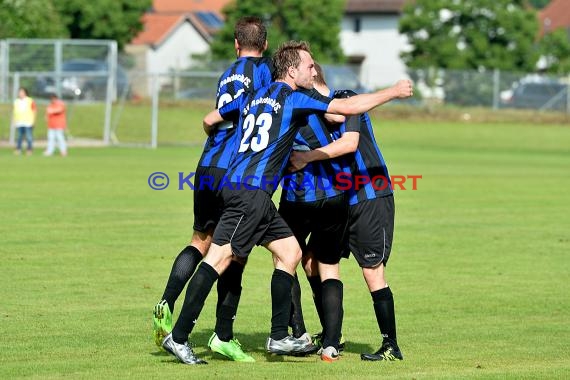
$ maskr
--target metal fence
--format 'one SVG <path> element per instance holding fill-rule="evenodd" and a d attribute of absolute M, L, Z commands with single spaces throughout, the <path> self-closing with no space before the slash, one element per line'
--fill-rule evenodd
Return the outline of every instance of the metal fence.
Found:
<path fill-rule="evenodd" d="M 68 122 L 70 133 L 74 138 L 92 139 L 104 145 L 130 145 L 154 147 L 166 144 L 200 144 L 203 140 L 200 128 L 188 123 L 198 123 L 187 119 L 187 109 L 196 99 L 214 107 L 217 79 L 227 64 L 205 64 L 206 70 L 191 70 L 163 73 L 153 73 L 129 71 L 129 60 L 118 56 L 116 43 L 112 41 L 74 40 L 0 40 L 0 101 L 6 109 L 15 97 L 20 86 L 27 87 L 40 105 L 45 102 L 49 93 L 59 94 L 68 103 Z M 506 108 L 533 109 L 542 112 L 565 112 L 570 114 L 569 78 L 499 71 L 461 71 L 434 69 L 408 70 L 409 77 L 415 82 L 415 97 L 403 103 L 418 106 L 438 104 L 465 107 L 485 107 L 495 110 Z M 358 76 L 353 67 L 327 68 L 327 80 L 334 87 L 365 91 L 368 83 L 358 83 Z M 3 122 L 0 128 L 0 140 L 13 139 L 12 129 Z M 40 119 L 38 132 L 41 137 L 43 123 Z"/>
<path fill-rule="evenodd" d="M 7 104 L 17 97 L 18 88 L 23 87 L 39 102 L 46 102 L 52 92 L 61 98 L 77 103 L 99 102 L 105 104 L 102 119 L 102 132 L 100 139 L 108 143 L 110 139 L 111 112 L 112 102 L 128 89 L 128 80 L 125 73 L 118 67 L 117 41 L 103 40 L 8 39 L 0 41 L 0 101 Z M 9 139 L 13 142 L 14 134 L 10 128 Z"/>
<path fill-rule="evenodd" d="M 410 70 L 409 75 L 414 81 L 422 102 L 431 102 L 468 107 L 487 107 L 495 110 L 507 108 L 526 109 L 533 109 L 539 111 L 554 111 L 570 113 L 570 100 L 568 96 L 570 85 L 570 77 L 558 77 L 541 74 L 534 74 L 516 73 L 497 70 L 475 71 L 445 70 L 439 69 L 421 69 L 419 70 Z"/>
<path fill-rule="evenodd" d="M 137 90 L 133 90 L 139 97 L 146 98 L 145 107 L 133 108 L 132 101 L 116 105 L 112 127 L 112 143 L 122 145 L 140 145 L 154 147 L 161 145 L 197 144 L 203 141 L 200 120 L 189 121 L 185 107 L 192 107 L 192 100 L 202 100 L 214 108 L 216 91 L 216 82 L 222 70 L 215 71 L 190 71 L 161 74 L 131 73 L 130 77 Z M 393 103 L 421 107 L 434 104 L 462 107 L 480 107 L 496 110 L 509 108 L 532 109 L 542 112 L 568 112 L 570 108 L 568 97 L 568 81 L 564 78 L 495 71 L 487 72 L 469 71 L 415 70 L 408 73 L 414 81 L 416 90 L 414 98 Z M 340 88 L 355 85 L 352 77 L 349 84 L 341 79 L 332 77 L 326 79 Z M 366 84 L 355 84 L 361 89 L 366 89 Z M 137 119 L 143 122 L 136 122 L 132 112 L 137 112 Z M 339 77 L 345 75 L 344 70 L 339 70 Z M 336 72 L 329 69 L 329 75 Z"/>
<path fill-rule="evenodd" d="M 189 120 L 187 109 L 197 101 L 209 108 L 214 108 L 216 95 L 217 81 L 223 71 L 190 71 L 186 72 L 156 73 L 150 74 L 139 72 L 130 72 L 129 76 L 133 95 L 130 99 L 124 97 L 115 104 L 111 128 L 111 143 L 120 146 L 145 146 L 155 148 L 159 145 L 189 145 L 202 144 L 205 139 L 202 131 L 201 120 Z"/>

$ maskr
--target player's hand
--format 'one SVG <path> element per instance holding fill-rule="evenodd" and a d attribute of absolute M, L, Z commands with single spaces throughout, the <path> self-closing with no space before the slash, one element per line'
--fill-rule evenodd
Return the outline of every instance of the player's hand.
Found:
<path fill-rule="evenodd" d="M 407 98 L 413 96 L 413 86 L 411 81 L 406 79 L 407 80 L 401 80 L 396 83 L 393 87 L 395 91 L 397 99 L 398 98 Z"/>
<path fill-rule="evenodd" d="M 298 171 L 302 169 L 307 165 L 309 161 L 306 159 L 307 155 L 307 152 L 305 152 L 293 151 L 290 156 L 289 160 L 290 164 L 288 168 L 289 172 L 293 172 Z"/>

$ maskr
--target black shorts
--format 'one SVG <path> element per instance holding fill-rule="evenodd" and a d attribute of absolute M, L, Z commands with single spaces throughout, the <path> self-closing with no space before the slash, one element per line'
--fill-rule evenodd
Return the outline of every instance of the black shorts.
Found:
<path fill-rule="evenodd" d="M 347 235 L 348 213 L 348 204 L 344 194 L 328 199 L 311 202 L 295 202 L 281 201 L 279 209 L 279 213 L 287 223 L 293 232 L 299 243 L 304 254 L 309 251 L 313 253 L 315 258 L 319 261 L 326 264 L 337 264 L 340 260 Z M 310 237 L 307 244 L 306 240 L 310 233 Z"/>
<path fill-rule="evenodd" d="M 198 166 L 194 179 L 194 223 L 193 230 L 201 232 L 206 232 L 210 229 L 215 228 L 219 221 L 222 213 L 222 201 L 218 189 L 220 183 L 226 173 L 226 169 L 222 169 L 214 167 L 206 167 Z"/>
<path fill-rule="evenodd" d="M 370 268 L 378 266 L 381 263 L 387 265 L 391 250 L 394 230 L 394 224 L 395 208 L 393 195 L 387 196 L 364 201 L 350 207 L 349 214 L 349 247 L 361 268 Z"/>
<path fill-rule="evenodd" d="M 269 194 L 261 190 L 249 190 L 245 189 L 233 190 L 224 186 L 220 192 L 223 203 L 223 211 L 219 222 L 214 232 L 212 242 L 221 246 L 230 243 L 233 255 L 245 259 L 249 254 L 255 245 L 264 245 L 276 240 L 293 236 L 291 230 L 279 214 Z"/>

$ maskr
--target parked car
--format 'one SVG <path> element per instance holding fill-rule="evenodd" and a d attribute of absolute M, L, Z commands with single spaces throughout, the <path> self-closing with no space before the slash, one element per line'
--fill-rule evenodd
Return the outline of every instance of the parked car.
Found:
<path fill-rule="evenodd" d="M 326 82 L 329 88 L 336 90 L 351 90 L 359 94 L 372 92 L 373 90 L 362 84 L 356 72 L 349 66 L 329 65 L 325 64 L 321 65 Z M 395 99 L 390 102 L 390 104 L 405 104 L 410 105 L 419 104 L 417 99 Z"/>
<path fill-rule="evenodd" d="M 354 91 L 357 93 L 364 93 L 371 91 L 361 83 L 359 78 L 355 71 L 348 66 L 330 65 L 321 65 L 328 87 L 335 90 L 342 90 L 349 89 Z M 200 83 L 200 86 L 193 87 L 176 93 L 175 98 L 180 99 L 215 99 L 216 92 L 215 83 L 213 81 L 211 85 L 204 86 L 204 83 Z"/>
<path fill-rule="evenodd" d="M 347 89 L 352 90 L 357 93 L 365 93 L 370 91 L 361 83 L 357 73 L 347 66 L 321 65 L 325 79 L 329 88 L 337 90 L 343 90 Z"/>
<path fill-rule="evenodd" d="M 543 109 L 565 110 L 567 106 L 568 85 L 563 83 L 552 81 L 536 81 L 532 82 L 515 83 L 511 90 L 501 92 L 501 101 L 503 107 Z"/>
<path fill-rule="evenodd" d="M 216 89 L 214 85 L 213 87 L 209 88 L 197 87 L 199 88 L 192 88 L 182 91 L 178 92 L 176 95 L 176 99 L 195 99 L 210 100 L 214 101 L 216 98 Z"/>
<path fill-rule="evenodd" d="M 61 97 L 70 99 L 72 98 L 90 100 L 100 100 L 105 99 L 107 91 L 107 84 L 109 73 L 108 65 L 106 61 L 87 59 L 77 59 L 63 62 L 61 67 L 63 75 L 61 82 Z M 36 82 L 35 91 L 35 96 L 47 96 L 51 93 L 56 93 L 57 89 L 55 78 L 51 76 L 49 77 L 39 77 Z M 117 66 L 116 85 L 116 91 L 114 98 L 130 95 L 130 87 L 128 78 L 124 69 L 120 65 Z"/>

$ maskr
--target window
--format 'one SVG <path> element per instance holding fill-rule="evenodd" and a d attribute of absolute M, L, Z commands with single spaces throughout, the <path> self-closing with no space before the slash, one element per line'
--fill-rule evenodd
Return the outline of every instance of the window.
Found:
<path fill-rule="evenodd" d="M 222 27 L 223 23 L 223 22 L 215 13 L 211 12 L 197 12 L 197 15 L 199 19 L 206 27 L 211 28 L 218 28 Z"/>
<path fill-rule="evenodd" d="M 357 16 L 354 20 L 354 31 L 355 33 L 359 33 L 361 30 L 361 19 L 358 17 Z"/>

